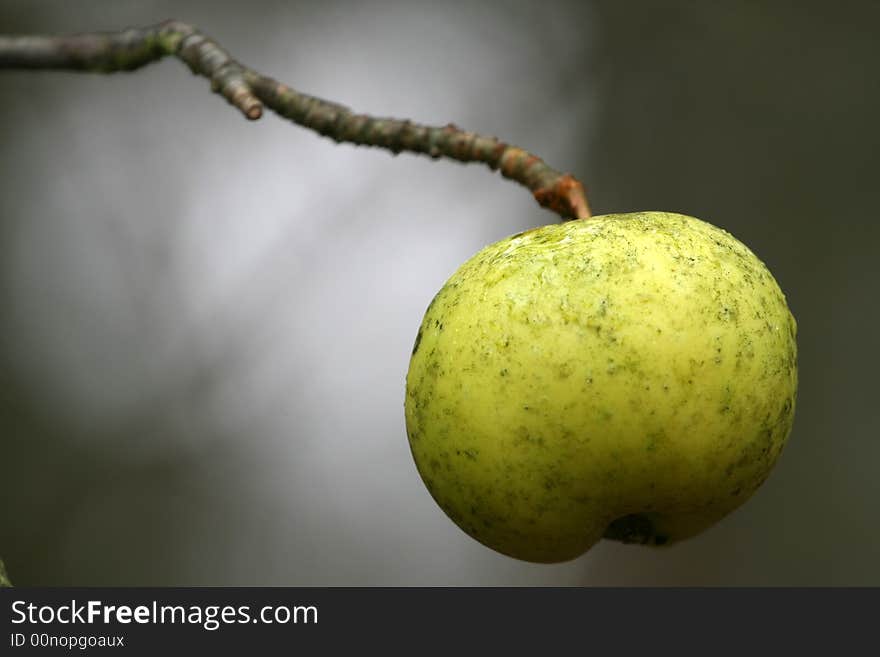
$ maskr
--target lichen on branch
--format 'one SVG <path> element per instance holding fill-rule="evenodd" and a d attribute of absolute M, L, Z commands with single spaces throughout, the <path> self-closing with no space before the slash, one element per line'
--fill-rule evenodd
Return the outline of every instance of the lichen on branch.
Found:
<path fill-rule="evenodd" d="M 452 159 L 463 163 L 480 162 L 528 188 L 540 205 L 557 213 L 564 219 L 582 219 L 591 216 L 583 185 L 569 174 L 557 171 L 533 154 L 492 137 L 465 131 L 452 124 L 444 126 L 425 126 L 406 120 L 373 117 L 355 113 L 344 106 L 305 94 L 239 63 L 215 41 L 187 23 L 170 20 L 152 26 L 128 29 L 118 32 L 38 36 L 0 36 L 0 69 L 48 69 L 106 73 L 135 70 L 167 56 L 174 56 L 186 63 L 192 72 L 209 80 L 213 91 L 222 95 L 249 119 L 256 120 L 262 116 L 264 106 L 297 124 L 340 142 L 383 148 L 393 153 L 408 152 Z"/>

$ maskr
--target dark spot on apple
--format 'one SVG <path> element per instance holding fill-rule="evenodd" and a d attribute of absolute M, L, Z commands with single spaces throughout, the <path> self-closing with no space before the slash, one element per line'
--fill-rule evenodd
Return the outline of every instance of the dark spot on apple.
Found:
<path fill-rule="evenodd" d="M 648 545 L 652 544 L 659 545 L 665 544 L 668 540 L 667 536 L 656 534 L 652 521 L 646 514 L 631 514 L 621 517 L 611 522 L 605 531 L 604 538 L 618 541 L 628 544 L 635 544 Z"/>
<path fill-rule="evenodd" d="M 422 332 L 421 328 L 420 328 L 417 334 L 412 351 L 412 355 L 416 355 L 415 354 L 418 349 L 419 348 L 422 337 Z"/>

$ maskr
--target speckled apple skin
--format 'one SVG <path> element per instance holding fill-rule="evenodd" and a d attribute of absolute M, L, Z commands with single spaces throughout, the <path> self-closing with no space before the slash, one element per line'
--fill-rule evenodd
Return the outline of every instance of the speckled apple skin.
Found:
<path fill-rule="evenodd" d="M 533 562 L 560 562 L 580 556 L 603 537 L 655 545 L 670 544 L 703 531 L 746 501 L 769 475 L 789 435 L 793 422 L 797 385 L 796 324 L 780 288 L 764 264 L 731 234 L 698 219 L 673 213 L 645 212 L 606 216 L 545 226 L 503 239 L 477 253 L 450 278 L 428 307 L 415 343 L 406 382 L 405 415 L 410 446 L 418 471 L 434 499 L 450 518 L 475 539 L 503 554 Z"/>

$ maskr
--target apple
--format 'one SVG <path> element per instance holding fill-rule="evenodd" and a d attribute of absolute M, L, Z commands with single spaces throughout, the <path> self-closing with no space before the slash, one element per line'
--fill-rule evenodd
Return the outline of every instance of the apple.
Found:
<path fill-rule="evenodd" d="M 781 289 L 765 265 L 743 244 L 720 228 L 692 217 L 662 211 L 607 215 L 545 226 L 514 235 L 484 248 L 456 271 L 429 304 L 416 339 L 406 379 L 405 415 L 409 444 L 419 474 L 440 508 L 470 536 L 500 553 L 531 562 L 560 562 L 578 557 L 604 537 L 630 543 L 666 546 L 704 531 L 745 502 L 768 477 L 792 429 L 797 389 L 796 324 Z"/>
<path fill-rule="evenodd" d="M 0 588 L 11 587 L 12 585 L 6 573 L 5 567 L 2 559 L 0 559 Z"/>

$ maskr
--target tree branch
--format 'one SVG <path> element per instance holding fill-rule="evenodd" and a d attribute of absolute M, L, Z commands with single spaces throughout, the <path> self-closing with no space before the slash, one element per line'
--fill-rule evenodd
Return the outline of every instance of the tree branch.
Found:
<path fill-rule="evenodd" d="M 395 155 L 400 152 L 420 153 L 434 158 L 445 157 L 465 163 L 480 162 L 528 188 L 540 205 L 554 211 L 564 219 L 582 219 L 591 216 L 583 185 L 572 176 L 553 169 L 537 156 L 492 137 L 465 131 L 452 124 L 438 127 L 420 125 L 409 121 L 356 114 L 344 106 L 298 92 L 284 84 L 240 64 L 213 40 L 186 23 L 170 20 L 148 27 L 127 29 L 121 32 L 47 36 L 0 36 L 0 69 L 54 69 L 106 73 L 135 70 L 167 56 L 175 56 L 187 64 L 193 73 L 209 79 L 213 91 L 222 95 L 250 120 L 260 119 L 265 105 L 281 116 L 336 141 L 388 149 Z"/>

